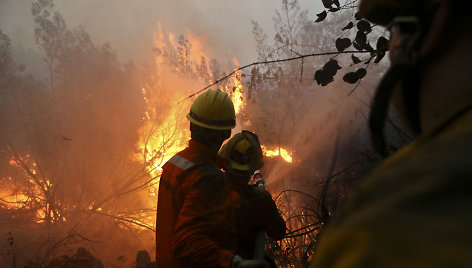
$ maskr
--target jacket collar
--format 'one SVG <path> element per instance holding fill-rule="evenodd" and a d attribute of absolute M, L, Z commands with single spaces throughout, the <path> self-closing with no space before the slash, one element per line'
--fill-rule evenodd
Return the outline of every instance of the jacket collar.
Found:
<path fill-rule="evenodd" d="M 209 149 L 209 148 L 202 144 L 190 138 L 189 143 L 189 149 L 193 152 L 204 158 L 209 160 L 215 163 L 219 168 L 223 168 L 225 164 L 225 160 L 219 157 L 218 155 L 218 151 L 214 151 Z"/>

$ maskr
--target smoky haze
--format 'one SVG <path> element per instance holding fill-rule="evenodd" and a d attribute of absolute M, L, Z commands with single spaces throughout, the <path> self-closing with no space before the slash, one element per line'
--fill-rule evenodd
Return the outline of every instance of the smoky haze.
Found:
<path fill-rule="evenodd" d="M 309 53 L 335 50 L 334 41 L 342 33 L 340 24 L 352 19 L 353 13 L 334 14 L 326 23 L 315 24 L 313 19 L 320 9 L 321 1 L 291 1 L 292 6 L 269 0 L 209 1 L 139 1 L 111 0 L 55 1 L 55 8 L 49 6 L 50 0 L 30 1 L 0 0 L 0 56 L 3 64 L 0 69 L 0 147 L 0 197 L 11 200 L 0 207 L 0 232 L 14 236 L 15 246 L 4 245 L 12 252 L 18 253 L 19 261 L 25 263 L 31 260 L 44 264 L 51 258 L 64 254 L 72 255 L 78 245 L 83 245 L 110 266 L 132 267 L 137 250 L 146 249 L 154 256 L 154 232 L 157 184 L 163 162 L 186 145 L 189 135 L 185 115 L 194 97 L 179 103 L 183 98 L 230 72 L 236 67 L 235 58 L 243 65 L 261 59 L 281 59 Z M 366 122 L 368 106 L 374 86 L 386 65 L 382 63 L 372 69 L 353 93 L 353 85 L 344 83 L 339 73 L 334 82 L 324 88 L 316 84 L 313 75 L 330 57 L 315 57 L 304 60 L 257 66 L 238 73 L 217 85 L 238 101 L 236 93 L 240 92 L 245 106 L 237 116 L 237 130 L 248 129 L 258 134 L 262 144 L 276 148 L 286 148 L 291 154 L 294 162 L 288 163 L 279 157 L 266 157 L 264 171 L 269 188 L 274 194 L 286 189 L 299 189 L 316 195 L 328 175 L 352 164 L 360 154 L 369 150 Z M 351 56 L 340 55 L 337 60 L 346 63 L 342 73 L 359 67 L 350 66 Z M 361 174 L 360 169 L 345 174 L 346 179 L 358 178 Z M 0 259 L 0 266 L 11 267 L 10 259 Z M 39 5 L 32 17 L 31 6 L 33 2 Z M 54 17 L 53 11 L 58 11 L 63 17 Z"/>
<path fill-rule="evenodd" d="M 153 46 L 153 35 L 159 21 L 164 29 L 177 35 L 190 32 L 205 39 L 208 48 L 216 58 L 231 59 L 235 56 L 243 64 L 253 61 L 257 56 L 251 29 L 251 20 L 257 21 L 268 31 L 269 35 L 273 36 L 272 18 L 274 10 L 280 5 L 279 1 L 265 0 L 242 0 L 236 1 L 200 0 L 196 1 L 190 0 L 181 1 L 165 0 L 154 1 L 148 0 L 129 1 L 125 0 L 85 0 L 81 1 L 55 1 L 56 8 L 64 17 L 70 27 L 83 26 L 95 42 L 100 43 L 110 42 L 122 61 L 132 60 L 139 63 L 150 59 Z M 44 75 L 42 65 L 42 56 L 34 42 L 33 21 L 31 15 L 31 0 L 18 1 L 14 0 L 0 0 L 0 29 L 11 38 L 14 50 L 14 56 L 18 63 L 25 65 L 28 70 Z M 301 1 L 301 5 L 313 14 L 322 8 L 321 1 Z"/>

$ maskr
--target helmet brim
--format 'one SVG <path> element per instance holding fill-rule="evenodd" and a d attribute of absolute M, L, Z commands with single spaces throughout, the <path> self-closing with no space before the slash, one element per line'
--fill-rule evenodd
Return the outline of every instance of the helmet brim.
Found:
<path fill-rule="evenodd" d="M 186 118 L 191 122 L 199 126 L 211 129 L 220 130 L 229 130 L 234 128 L 236 126 L 234 125 L 230 125 L 218 126 L 205 123 L 201 122 L 190 116 L 190 114 L 187 114 Z"/>

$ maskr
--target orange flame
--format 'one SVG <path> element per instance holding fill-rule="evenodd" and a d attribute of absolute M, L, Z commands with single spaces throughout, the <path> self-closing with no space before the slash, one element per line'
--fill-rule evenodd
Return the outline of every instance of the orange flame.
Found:
<path fill-rule="evenodd" d="M 152 120 L 148 120 L 143 127 L 139 131 L 141 135 L 138 145 L 139 152 L 138 159 L 143 160 L 146 165 L 149 172 L 154 178 L 160 176 L 162 170 L 162 166 L 175 154 L 185 148 L 189 136 L 188 129 L 179 129 L 180 123 L 183 119 L 180 112 L 177 109 L 170 112 L 163 122 L 158 125 Z"/>
<path fill-rule="evenodd" d="M 241 81 L 242 75 L 242 71 L 237 69 L 239 65 L 238 59 L 234 58 L 233 61 L 236 67 L 235 70 L 234 68 L 235 73 L 232 78 L 232 85 L 233 83 L 231 90 L 229 86 L 226 87 L 226 91 L 230 94 L 234 107 L 236 115 L 237 114 L 244 108 L 244 102 L 242 86 Z"/>
<path fill-rule="evenodd" d="M 10 159 L 9 164 L 22 169 L 29 185 L 27 191 L 19 186 L 13 181 L 12 177 L 0 178 L 0 206 L 12 211 L 23 209 L 32 209 L 36 211 L 36 216 L 33 220 L 38 223 L 46 222 L 47 215 L 50 221 L 66 221 L 66 218 L 55 211 L 56 215 L 54 215 L 44 197 L 44 192 L 46 188 L 51 189 L 53 186 L 52 182 L 46 178 L 40 177 L 38 167 L 29 154 L 23 155 L 16 155 Z M 36 205 L 31 206 L 32 202 Z M 50 215 L 45 214 L 49 211 Z"/>
<path fill-rule="evenodd" d="M 184 149 L 190 136 L 189 131 L 182 123 L 185 119 L 185 114 L 181 106 L 172 104 L 171 109 L 160 123 L 156 123 L 155 117 L 156 115 L 155 106 L 152 105 L 154 96 L 146 94 L 146 90 L 143 90 L 147 106 L 145 122 L 139 131 L 140 135 L 139 141 L 137 145 L 138 149 L 138 154 L 134 156 L 136 160 L 144 163 L 146 170 L 152 179 L 149 189 L 149 204 L 151 207 L 155 206 L 158 189 L 160 175 L 162 174 L 162 166 L 175 154 Z M 142 221 L 149 226 L 154 226 L 155 222 L 154 216 L 150 217 L 143 216 Z M 177 103 L 183 96 L 179 94 L 175 94 L 169 98 L 169 103 Z"/>
<path fill-rule="evenodd" d="M 139 132 L 141 137 L 138 145 L 139 153 L 135 159 L 144 162 L 147 167 L 148 172 L 155 178 L 155 185 L 162 171 L 162 166 L 176 153 L 184 149 L 190 136 L 186 122 L 185 115 L 187 110 L 176 104 L 186 96 L 180 89 L 175 86 L 175 80 L 185 79 L 174 74 L 174 80 L 165 82 L 159 81 L 166 75 L 161 74 L 166 68 L 162 55 L 161 54 L 156 57 L 157 72 L 156 85 L 145 85 L 142 89 L 143 94 L 146 104 L 145 123 Z M 196 35 L 187 30 L 186 40 L 188 40 L 191 51 L 186 59 L 187 63 L 195 72 L 198 65 L 203 61 L 209 62 L 210 57 L 205 49 L 208 49 L 203 38 Z M 244 106 L 244 103 L 241 80 L 242 71 L 237 71 L 233 78 L 230 85 L 225 86 L 225 91 L 231 96 L 235 109 L 237 115 Z M 173 33 L 164 33 L 160 23 L 158 23 L 158 28 L 155 34 L 155 46 L 163 50 L 167 49 L 171 51 L 179 47 L 179 42 L 183 42 L 181 38 L 177 39 Z M 165 102 L 169 106 L 168 111 L 156 111 L 156 107 Z M 161 122 L 157 122 L 156 118 L 163 113 L 168 114 Z M 212 80 L 209 70 L 207 73 L 199 74 L 201 76 L 207 75 Z M 157 192 L 157 188 L 152 191 L 151 195 L 155 196 Z M 239 66 L 237 59 L 233 59 L 234 65 Z M 166 96 L 160 95 L 164 90 L 168 95 Z M 210 81 L 203 81 L 207 83 Z"/>
<path fill-rule="evenodd" d="M 292 156 L 292 152 L 290 152 L 282 147 L 274 148 L 275 147 L 269 148 L 264 145 L 261 145 L 261 148 L 263 152 L 263 155 L 267 157 L 275 157 L 279 156 L 280 157 L 284 160 L 289 163 L 292 163 L 293 159 Z"/>
<path fill-rule="evenodd" d="M 220 77 L 212 77 L 210 70 L 198 67 L 209 62 L 208 49 L 204 39 L 195 35 L 188 31 L 186 39 L 181 37 L 176 38 L 172 33 L 165 33 L 158 22 L 158 27 L 155 37 L 155 45 L 159 51 L 168 53 L 159 53 L 155 59 L 156 67 L 156 72 L 151 74 L 154 84 L 148 85 L 143 85 L 142 91 L 146 105 L 144 123 L 139 131 L 140 137 L 137 146 L 139 154 L 134 155 L 134 159 L 143 163 L 152 180 L 148 195 L 150 206 L 154 207 L 156 202 L 159 178 L 162 173 L 162 167 L 172 156 L 186 147 L 190 135 L 185 115 L 188 111 L 188 107 L 184 107 L 178 102 L 189 94 L 176 85 L 186 80 L 193 79 L 194 82 L 197 78 L 206 85 Z M 233 59 L 235 73 L 230 79 L 226 81 L 222 89 L 230 96 L 233 102 L 236 115 L 240 114 L 245 108 L 242 80 L 242 70 L 237 70 L 239 63 L 237 59 Z M 183 58 L 186 65 L 167 64 L 163 55 L 182 52 L 182 43 L 190 49 L 190 53 Z M 272 157 L 279 156 L 287 162 L 292 163 L 292 153 L 283 148 L 268 148 L 262 145 L 265 157 Z M 155 226 L 155 213 L 152 217 L 143 215 L 140 220 L 150 226 Z M 193 74 L 192 78 L 183 75 L 190 69 Z M 180 70 L 177 66 L 184 66 L 185 70 Z"/>
<path fill-rule="evenodd" d="M 0 192 L 0 204 L 10 210 L 14 210 L 23 208 L 25 205 L 25 203 L 29 201 L 29 197 L 28 196 L 21 193 L 16 192 L 15 189 L 10 188 L 6 185 L 2 185 L 2 189 Z M 11 178 L 9 178 L 10 180 L 11 182 Z"/>

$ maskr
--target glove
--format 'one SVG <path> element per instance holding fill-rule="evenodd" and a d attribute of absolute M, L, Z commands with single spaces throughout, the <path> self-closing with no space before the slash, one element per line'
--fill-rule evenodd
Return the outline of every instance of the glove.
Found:
<path fill-rule="evenodd" d="M 242 259 L 239 255 L 235 255 L 232 260 L 232 262 L 230 268 L 269 268 L 270 266 L 268 262 L 264 260 L 246 260 Z"/>

